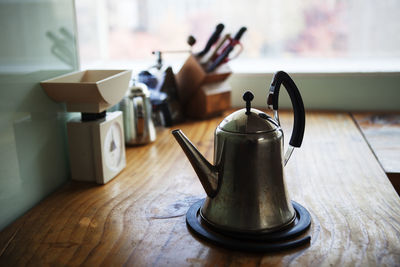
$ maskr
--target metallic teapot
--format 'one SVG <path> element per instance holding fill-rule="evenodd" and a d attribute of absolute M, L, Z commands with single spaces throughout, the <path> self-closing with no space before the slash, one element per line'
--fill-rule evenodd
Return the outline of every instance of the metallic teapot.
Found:
<path fill-rule="evenodd" d="M 123 113 L 124 129 L 125 139 L 125 143 L 129 145 L 135 145 L 146 144 L 152 142 L 156 139 L 156 133 L 154 125 L 151 114 L 152 108 L 149 96 L 150 94 L 145 84 L 137 83 L 129 89 L 126 95 L 119 104 L 119 108 Z"/>
<path fill-rule="evenodd" d="M 215 228 L 229 232 L 251 234 L 268 233 L 276 231 L 290 225 L 296 218 L 295 210 L 292 205 L 286 188 L 283 169 L 295 147 L 300 147 L 303 138 L 305 123 L 305 113 L 302 98 L 296 85 L 287 73 L 280 71 L 274 75 L 269 91 L 268 102 L 269 108 L 273 109 L 274 119 L 259 110 L 251 108 L 251 102 L 253 95 L 247 91 L 242 98 L 246 101 L 246 108 L 236 111 L 225 118 L 219 125 L 215 131 L 214 150 L 214 165 L 209 163 L 179 129 L 172 132 L 177 141 L 184 151 L 198 176 L 208 196 L 200 209 L 200 216 L 207 223 Z M 278 104 L 279 90 L 282 82 L 288 92 L 293 106 L 294 114 L 294 124 L 290 144 L 285 156 L 283 156 L 283 135 L 278 116 Z"/>

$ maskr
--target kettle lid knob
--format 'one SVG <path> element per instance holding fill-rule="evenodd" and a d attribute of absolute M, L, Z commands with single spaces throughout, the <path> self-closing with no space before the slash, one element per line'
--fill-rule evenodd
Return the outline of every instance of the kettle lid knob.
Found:
<path fill-rule="evenodd" d="M 251 102 L 254 98 L 254 96 L 250 91 L 246 91 L 243 95 L 243 100 L 246 101 L 246 113 L 244 114 L 248 115 L 252 112 L 250 112 L 251 106 Z"/>

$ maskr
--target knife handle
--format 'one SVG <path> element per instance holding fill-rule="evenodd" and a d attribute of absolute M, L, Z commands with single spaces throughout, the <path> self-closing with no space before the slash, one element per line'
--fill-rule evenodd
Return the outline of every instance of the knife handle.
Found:
<path fill-rule="evenodd" d="M 233 39 L 237 41 L 239 41 L 243 34 L 247 29 L 246 27 L 242 27 L 236 34 Z"/>
<path fill-rule="evenodd" d="M 213 44 L 218 40 L 220 35 L 224 28 L 224 25 L 220 23 L 220 24 L 217 25 L 215 30 L 214 32 L 210 37 L 204 49 L 195 56 L 200 57 L 201 57 L 205 55 L 210 49 Z"/>
<path fill-rule="evenodd" d="M 227 58 L 229 54 L 233 49 L 234 46 L 230 44 L 224 51 L 220 56 L 218 56 L 216 60 L 207 68 L 206 72 L 208 73 L 213 71 Z"/>
<path fill-rule="evenodd" d="M 223 38 L 219 38 L 221 39 L 216 44 L 213 49 L 213 51 L 210 56 L 203 57 L 200 62 L 204 65 L 208 65 L 218 57 L 218 55 L 224 51 L 222 48 L 228 46 L 232 39 L 230 34 L 226 34 Z"/>
<path fill-rule="evenodd" d="M 229 54 L 238 43 L 239 45 L 239 41 L 242 36 L 247 29 L 246 27 L 242 27 L 235 35 L 233 39 L 220 55 L 217 58 L 207 69 L 206 72 L 211 72 L 213 71 L 222 63 L 228 58 Z"/>

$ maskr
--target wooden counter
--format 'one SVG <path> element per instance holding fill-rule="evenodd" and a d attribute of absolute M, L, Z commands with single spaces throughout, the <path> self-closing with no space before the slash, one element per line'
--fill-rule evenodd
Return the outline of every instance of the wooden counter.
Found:
<path fill-rule="evenodd" d="M 398 194 L 400 194 L 400 114 L 393 113 L 389 114 L 385 113 L 355 113 L 351 115 L 356 122 L 381 165 Z"/>
<path fill-rule="evenodd" d="M 302 148 L 295 151 L 286 168 L 286 180 L 291 198 L 306 207 L 312 215 L 312 225 L 308 233 L 312 236 L 311 245 L 292 250 L 269 254 L 254 254 L 231 251 L 216 247 L 193 236 L 188 230 L 185 223 L 185 214 L 190 205 L 206 195 L 184 154 L 167 129 L 160 131 L 155 144 L 127 149 L 127 168 L 113 181 L 103 186 L 85 183 L 71 182 L 47 198 L 0 233 L 0 266 L 82 265 L 87 266 L 181 266 L 254 266 L 265 265 L 320 266 L 353 266 L 400 265 L 400 200 L 350 115 L 343 113 L 308 113 L 306 119 L 306 132 Z M 213 131 L 222 118 L 206 121 L 188 123 L 178 126 L 198 147 L 211 162 L 213 154 Z M 283 125 L 290 125 L 291 116 L 284 113 L 280 117 Z"/>

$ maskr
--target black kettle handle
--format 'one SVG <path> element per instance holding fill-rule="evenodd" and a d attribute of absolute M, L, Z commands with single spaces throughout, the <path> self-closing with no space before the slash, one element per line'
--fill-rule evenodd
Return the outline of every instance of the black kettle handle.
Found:
<path fill-rule="evenodd" d="M 294 114 L 294 124 L 291 137 L 289 144 L 294 147 L 300 147 L 303 139 L 305 127 L 305 112 L 303 102 L 299 91 L 295 83 L 287 73 L 283 71 L 279 71 L 275 73 L 275 74 L 271 83 L 268 99 L 268 105 L 270 108 L 272 107 L 277 116 L 279 97 L 279 92 L 281 84 L 283 84 L 287 91 L 290 97 L 292 103 Z"/>

